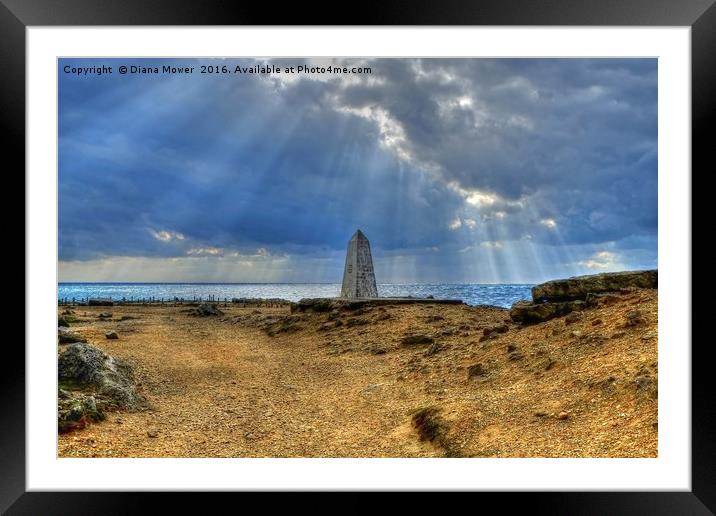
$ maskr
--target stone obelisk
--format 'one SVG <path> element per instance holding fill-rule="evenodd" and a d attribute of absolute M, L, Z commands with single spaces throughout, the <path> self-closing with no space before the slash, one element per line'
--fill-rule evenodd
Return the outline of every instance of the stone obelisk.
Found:
<path fill-rule="evenodd" d="M 378 296 L 374 271 L 369 241 L 361 231 L 358 229 L 349 242 L 348 246 L 341 292 L 341 297 L 346 298 L 374 298 Z"/>

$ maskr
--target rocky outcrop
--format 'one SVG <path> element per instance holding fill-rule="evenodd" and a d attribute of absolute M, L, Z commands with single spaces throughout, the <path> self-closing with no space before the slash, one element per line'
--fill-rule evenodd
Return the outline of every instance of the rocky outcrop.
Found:
<path fill-rule="evenodd" d="M 103 398 L 106 407 L 133 409 L 144 405 L 144 400 L 136 391 L 136 387 L 132 367 L 122 360 L 116 359 L 108 355 L 101 350 L 85 343 L 70 344 L 58 357 L 58 379 L 60 384 L 68 382 L 74 386 L 84 390 L 88 390 Z"/>
<path fill-rule="evenodd" d="M 510 311 L 510 316 L 513 321 L 526 324 L 538 323 L 544 321 L 569 314 L 574 311 L 583 309 L 586 304 L 582 301 L 577 301 L 553 303 L 532 303 L 528 301 L 519 301 L 513 305 Z"/>
<path fill-rule="evenodd" d="M 104 420 L 106 416 L 93 395 L 88 395 L 81 393 L 70 393 L 60 389 L 58 404 L 58 432 L 63 433 L 81 429 L 91 423 Z"/>
<path fill-rule="evenodd" d="M 73 380 L 87 384 L 92 384 L 99 383 L 98 377 L 103 369 L 106 357 L 103 351 L 90 345 L 79 343 L 75 343 L 67 348 L 67 350 L 60 354 L 58 360 L 58 376 L 59 380 Z"/>
<path fill-rule="evenodd" d="M 610 292 L 616 292 L 631 288 L 658 288 L 658 270 L 648 270 L 646 271 L 629 271 L 582 276 L 550 281 L 533 287 L 532 294 L 534 303 L 549 302 L 559 302 L 575 300 L 585 300 L 588 294 L 598 294 Z"/>
<path fill-rule="evenodd" d="M 631 271 L 582 276 L 550 281 L 533 287 L 532 291 L 533 301 L 520 301 L 514 304 L 510 310 L 510 316 L 513 321 L 525 324 L 532 324 L 567 315 L 586 308 L 614 302 L 618 296 L 613 294 L 636 288 L 658 288 L 658 275 L 656 269 L 648 271 Z M 568 323 L 578 320 L 580 316 L 572 315 Z"/>
<path fill-rule="evenodd" d="M 101 350 L 85 343 L 72 343 L 58 357 L 58 431 L 62 433 L 83 428 L 89 424 L 105 420 L 105 411 L 120 408 L 133 410 L 145 406 L 145 400 L 136 391 L 132 368 L 124 362 L 108 355 Z"/>

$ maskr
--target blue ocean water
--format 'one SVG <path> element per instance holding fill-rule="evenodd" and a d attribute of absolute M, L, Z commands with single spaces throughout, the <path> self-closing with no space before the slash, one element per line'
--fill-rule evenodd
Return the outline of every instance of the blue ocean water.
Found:
<path fill-rule="evenodd" d="M 207 299 L 212 296 L 217 300 L 236 298 L 278 298 L 297 301 L 303 298 L 334 297 L 339 295 L 341 285 L 337 283 L 325 284 L 274 284 L 192 283 L 59 283 L 58 288 L 58 300 L 66 299 L 80 301 L 87 298 L 108 298 L 116 300 L 132 300 L 149 298 L 171 300 L 175 298 L 192 299 L 196 298 Z M 460 299 L 470 305 L 494 305 L 508 308 L 515 302 L 522 299 L 531 299 L 531 285 L 527 284 L 379 284 L 378 289 L 380 297 L 425 297 L 432 296 L 436 299 Z"/>

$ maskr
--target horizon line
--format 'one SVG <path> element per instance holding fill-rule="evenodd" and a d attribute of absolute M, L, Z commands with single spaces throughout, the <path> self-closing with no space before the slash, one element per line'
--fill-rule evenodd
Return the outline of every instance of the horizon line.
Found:
<path fill-rule="evenodd" d="M 58 281 L 57 285 L 66 285 L 70 284 L 83 285 L 114 285 L 118 284 L 135 285 L 340 285 L 340 282 L 176 282 L 132 281 Z M 531 285 L 536 284 L 535 282 L 378 282 L 377 285 Z"/>

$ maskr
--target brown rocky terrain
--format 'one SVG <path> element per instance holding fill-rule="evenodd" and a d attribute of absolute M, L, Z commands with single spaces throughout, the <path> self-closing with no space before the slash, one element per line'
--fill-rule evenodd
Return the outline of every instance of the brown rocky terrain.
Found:
<path fill-rule="evenodd" d="M 294 307 L 252 307 L 239 304 L 219 305 L 217 311 L 181 306 L 80 306 L 68 311 L 70 331 L 131 369 L 138 395 L 147 402 L 130 408 L 107 408 L 95 422 L 58 436 L 60 457 L 655 457 L 657 453 L 657 289 L 629 287 L 575 306 L 566 316 L 551 312 L 550 319 L 532 324 L 513 321 L 507 309 L 431 303 L 370 305 L 356 304 Z M 76 398 L 88 395 L 74 383 L 61 383 L 64 394 Z M 70 346 L 58 343 L 60 354 Z"/>

